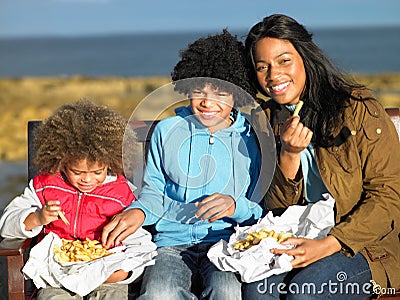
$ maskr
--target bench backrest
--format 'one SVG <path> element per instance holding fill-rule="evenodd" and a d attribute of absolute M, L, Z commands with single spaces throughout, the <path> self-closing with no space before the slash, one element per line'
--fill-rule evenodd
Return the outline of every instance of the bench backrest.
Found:
<path fill-rule="evenodd" d="M 390 117 L 396 128 L 397 132 L 399 135 L 399 141 L 400 139 L 400 108 L 385 108 L 386 111 Z"/>
<path fill-rule="evenodd" d="M 137 141 L 142 144 L 142 150 L 143 156 L 144 158 L 147 152 L 150 139 L 152 133 L 154 128 L 158 121 L 131 121 L 129 124 L 131 125 L 136 134 Z M 36 172 L 33 163 L 33 159 L 35 154 L 33 150 L 33 139 L 34 129 L 41 124 L 41 121 L 29 121 L 28 124 L 28 176 L 29 180 L 35 176 Z M 386 111 L 390 117 L 394 124 L 399 135 L 399 141 L 400 139 L 400 108 L 385 108 Z M 139 181 L 135 181 L 136 186 L 140 184 L 140 178 L 135 178 Z"/>

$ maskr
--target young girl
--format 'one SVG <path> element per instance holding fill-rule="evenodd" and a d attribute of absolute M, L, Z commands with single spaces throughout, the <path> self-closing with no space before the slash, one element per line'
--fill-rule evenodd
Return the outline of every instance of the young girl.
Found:
<path fill-rule="evenodd" d="M 244 299 L 279 298 L 279 294 L 289 299 L 365 299 L 372 291 L 371 279 L 381 288 L 390 287 L 400 289 L 400 204 L 400 150 L 397 132 L 382 106 L 364 86 L 351 81 L 334 67 L 320 49 L 313 43 L 311 34 L 295 20 L 285 15 L 272 15 L 253 26 L 246 39 L 246 50 L 253 80 L 260 92 L 271 99 L 262 104 L 264 109 L 254 113 L 255 120 L 266 112 L 275 133 L 278 151 L 277 164 L 274 180 L 265 199 L 266 209 L 282 209 L 294 204 L 305 204 L 320 200 L 323 193 L 330 193 L 335 200 L 336 223 L 326 238 L 315 240 L 299 238 L 289 238 L 285 243 L 296 246 L 289 250 L 273 250 L 276 255 L 285 253 L 294 257 L 292 264 L 294 270 L 288 273 L 269 277 L 266 281 L 244 285 Z M 305 103 L 298 117 L 291 117 L 292 112 L 301 99 Z M 262 129 L 265 124 L 256 121 Z"/>
<path fill-rule="evenodd" d="M 92 240 L 100 240 L 103 227 L 109 222 L 114 215 L 120 212 L 135 200 L 131 184 L 123 177 L 122 145 L 125 134 L 126 141 L 133 140 L 133 133 L 127 130 L 125 133 L 126 122 L 123 117 L 103 106 L 96 105 L 88 100 L 81 100 L 73 104 L 64 105 L 40 125 L 35 132 L 34 144 L 36 152 L 35 163 L 39 173 L 30 182 L 23 195 L 16 197 L 5 209 L 0 221 L 0 232 L 2 237 L 28 238 L 53 232 L 61 238 L 72 240 L 88 238 Z M 91 293 L 102 293 L 108 299 L 127 299 L 127 285 L 104 285 Z M 38 299 L 50 299 L 57 295 L 73 299 L 78 296 L 63 289 L 49 287 L 38 291 Z M 114 273 L 107 279 L 107 283 L 121 281 L 127 277 L 127 272 L 121 270 Z"/>

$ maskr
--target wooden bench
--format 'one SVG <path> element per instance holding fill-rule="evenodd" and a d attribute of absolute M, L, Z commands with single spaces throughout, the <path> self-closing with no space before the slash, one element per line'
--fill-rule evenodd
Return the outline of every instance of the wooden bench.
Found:
<path fill-rule="evenodd" d="M 24 278 L 21 270 L 26 260 L 31 240 L 32 239 L 4 239 L 0 244 L 0 256 L 4 256 L 7 257 L 8 270 L 8 300 L 22 300 L 29 299 L 31 291 L 28 287 L 27 282 Z M 143 147 L 143 156 L 147 152 L 150 136 L 156 123 L 152 121 L 136 121 L 131 123 L 132 128 L 135 130 L 137 136 L 138 142 L 142 143 Z M 395 125 L 400 138 L 400 108 L 386 108 L 386 111 Z M 28 121 L 28 149 L 32 149 L 33 133 L 34 129 L 39 125 L 41 121 Z M 33 178 L 36 173 L 32 163 L 33 155 L 32 151 L 28 151 L 28 175 L 29 179 Z M 400 293 L 396 293 L 396 295 L 388 295 L 381 298 L 396 299 L 400 299 Z M 135 182 L 136 185 L 140 184 Z"/>

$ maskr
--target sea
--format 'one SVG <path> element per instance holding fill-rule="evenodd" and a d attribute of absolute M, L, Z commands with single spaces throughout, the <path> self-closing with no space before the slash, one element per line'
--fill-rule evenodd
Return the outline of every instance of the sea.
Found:
<path fill-rule="evenodd" d="M 16 38 L 0 38 L 0 78 L 19 78 L 29 76 L 37 77 L 58 76 L 89 76 L 93 77 L 114 76 L 130 77 L 147 76 L 168 76 L 179 59 L 179 51 L 198 38 L 218 32 L 209 32 L 154 33 L 138 34 L 119 34 L 103 36 L 55 37 Z M 331 58 L 333 63 L 345 72 L 369 73 L 373 74 L 385 72 L 400 72 L 400 25 L 391 27 L 333 28 L 308 29 L 313 33 L 314 42 Z M 26 183 L 27 171 L 26 162 L 0 162 L 0 212 L 9 200 L 22 191 Z M 231 30 L 240 40 L 244 42 L 247 30 Z"/>
<path fill-rule="evenodd" d="M 0 77 L 49 76 L 71 76 L 76 75 L 100 77 L 105 76 L 169 76 L 174 66 L 179 59 L 179 51 L 198 38 L 204 36 L 218 32 L 209 32 L 154 33 L 138 34 L 119 34 L 103 36 L 53 37 L 17 38 L 0 38 Z M 392 27 L 334 28 L 309 29 L 313 34 L 314 41 L 331 59 L 333 63 L 339 66 L 343 71 L 365 73 L 400 72 L 400 26 Z M 244 41 L 247 30 L 231 30 L 240 40 Z"/>

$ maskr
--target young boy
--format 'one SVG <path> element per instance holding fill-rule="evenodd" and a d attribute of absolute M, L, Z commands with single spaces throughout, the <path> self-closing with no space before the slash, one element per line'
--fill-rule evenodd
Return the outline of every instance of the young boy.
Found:
<path fill-rule="evenodd" d="M 261 216 L 262 210 L 258 204 L 249 200 L 258 178 L 260 163 L 260 153 L 250 125 L 241 113 L 234 107 L 251 103 L 255 94 L 249 82 L 243 62 L 243 45 L 225 30 L 222 34 L 199 39 L 181 53 L 181 59 L 175 67 L 172 76 L 176 90 L 188 96 L 190 100 L 190 106 L 176 109 L 176 116 L 160 121 L 152 134 L 140 198 L 124 212 L 118 215 L 104 228 L 102 240 L 107 247 L 119 242 L 141 225 L 155 225 L 156 232 L 154 239 L 158 247 L 158 255 L 154 266 L 147 267 L 144 275 L 140 299 L 193 299 L 197 297 L 191 291 L 193 278 L 202 278 L 202 298 L 223 299 L 241 299 L 241 284 L 234 273 L 219 271 L 207 258 L 208 248 L 221 239 L 227 240 L 234 231 L 234 225 L 253 221 Z"/>
<path fill-rule="evenodd" d="M 5 209 L 0 221 L 0 232 L 2 237 L 30 238 L 38 235 L 43 236 L 53 231 L 61 238 L 72 240 L 88 238 L 92 240 L 100 240 L 103 226 L 109 222 L 113 216 L 129 206 L 135 199 L 131 184 L 123 177 L 122 153 L 123 138 L 133 140 L 133 132 L 125 132 L 126 122 L 123 117 L 104 106 L 96 105 L 88 100 L 81 100 L 73 104 L 64 105 L 40 125 L 35 134 L 34 144 L 36 151 L 35 164 L 39 172 L 30 182 L 23 195 L 16 197 Z M 101 293 L 108 297 L 103 299 L 127 299 L 128 295 L 127 285 L 103 285 L 96 293 Z M 49 299 L 56 296 L 61 296 L 65 299 L 78 299 L 76 295 L 62 288 L 49 287 L 39 290 L 37 299 Z M 109 283 L 124 280 L 129 274 L 123 270 L 119 270 L 111 275 L 105 282 Z"/>

